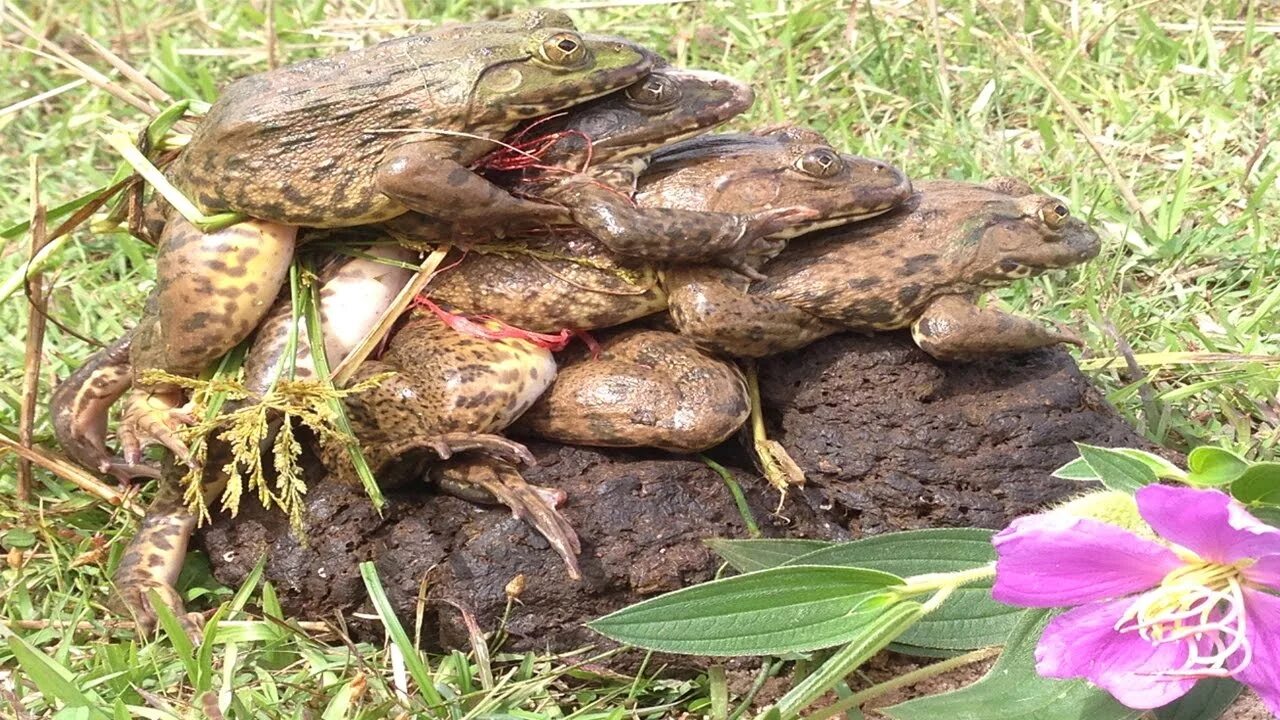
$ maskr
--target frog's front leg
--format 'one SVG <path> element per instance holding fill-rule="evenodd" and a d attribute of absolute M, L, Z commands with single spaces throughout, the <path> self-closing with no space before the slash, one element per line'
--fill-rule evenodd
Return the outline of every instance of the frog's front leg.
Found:
<path fill-rule="evenodd" d="M 1052 330 L 1032 319 L 1014 315 L 990 308 L 980 308 L 966 297 L 951 295 L 934 300 L 912 326 L 912 335 L 918 346 L 932 356 L 941 360 L 973 360 L 995 353 L 1017 353 L 1062 343 L 1083 345 L 1081 339 L 1068 331 Z"/>
<path fill-rule="evenodd" d="M 204 233 L 176 213 L 171 213 L 161 238 L 157 260 L 157 284 L 132 343 L 130 357 L 134 372 L 134 388 L 127 398 L 119 434 L 127 463 L 139 463 L 144 446 L 160 443 L 185 460 L 189 457 L 184 444 L 176 437 L 176 430 L 191 419 L 183 406 L 183 393 L 179 387 L 164 384 L 148 386 L 139 382 L 140 374 L 153 368 L 184 376 L 194 376 L 249 335 L 263 318 L 283 284 L 293 257 L 297 227 L 251 219 L 215 232 Z"/>
<path fill-rule="evenodd" d="M 94 354 L 75 372 L 57 385 L 50 399 L 50 411 L 54 432 L 60 446 L 76 462 L 87 468 L 114 476 L 123 484 L 136 477 L 159 477 L 158 468 L 148 464 L 131 464 L 117 459 L 107 450 L 105 442 L 109 408 L 129 389 L 131 382 L 129 355 L 133 334 L 131 330 L 110 345 Z"/>
<path fill-rule="evenodd" d="M 696 341 L 699 345 L 729 356 L 757 358 L 802 347 L 816 340 L 838 332 L 842 328 L 785 303 L 763 296 L 750 294 L 738 283 L 719 272 L 702 269 L 670 270 L 666 276 L 670 317 L 680 333 Z"/>
<path fill-rule="evenodd" d="M 540 532 L 562 558 L 571 578 L 577 580 L 582 578 L 576 557 L 581 553 L 580 541 L 572 526 L 556 508 L 566 500 L 563 491 L 528 484 L 512 464 L 486 457 L 470 457 L 437 464 L 430 468 L 429 476 L 443 490 L 472 502 L 491 502 L 495 500 L 509 507 L 516 518 L 527 522 Z"/>
<path fill-rule="evenodd" d="M 513 223 L 526 224 L 536 221 L 555 223 L 562 222 L 567 218 L 564 210 L 556 205 L 521 199 L 478 175 L 456 159 L 456 152 L 448 142 L 436 138 L 410 137 L 388 148 L 377 170 L 376 182 L 381 191 L 411 210 L 445 220 L 489 226 L 500 226 Z"/>
<path fill-rule="evenodd" d="M 745 214 L 710 212 L 670 208 L 638 208 L 627 197 L 596 184 L 593 179 L 575 179 L 562 183 L 552 197 L 569 208 L 574 223 L 590 233 L 616 254 L 645 260 L 677 262 L 711 262 L 727 266 L 751 278 L 760 279 L 759 273 L 747 263 L 748 257 L 766 255 L 775 250 L 774 243 L 766 238 L 798 224 L 812 220 L 817 214 L 809 208 L 786 207 Z"/>
<path fill-rule="evenodd" d="M 618 447 L 652 447 L 682 453 L 700 452 L 721 443 L 739 429 L 749 414 L 748 396 L 743 375 L 734 364 L 708 355 L 687 338 L 671 332 L 645 330 L 616 336 L 605 342 L 597 359 L 583 359 L 560 368 L 554 384 L 519 421 L 520 428 L 542 437 L 564 443 Z"/>
<path fill-rule="evenodd" d="M 149 634 L 156 628 L 157 618 L 151 594 L 154 590 L 159 599 L 179 620 L 187 634 L 193 637 L 199 636 L 202 619 L 198 613 L 187 613 L 175 585 L 185 558 L 188 542 L 196 524 L 197 517 L 186 508 L 180 489 L 173 480 L 171 467 L 160 489 L 149 507 L 137 533 L 131 540 L 113 577 L 116 593 L 110 605 L 114 611 L 133 616 L 140 634 Z"/>

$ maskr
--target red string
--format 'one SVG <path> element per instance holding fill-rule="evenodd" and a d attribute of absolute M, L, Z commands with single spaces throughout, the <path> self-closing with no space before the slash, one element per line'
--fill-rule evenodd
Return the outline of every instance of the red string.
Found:
<path fill-rule="evenodd" d="M 574 330 L 565 329 L 555 334 L 539 333 L 510 325 L 491 315 L 478 315 L 473 318 L 449 312 L 445 310 L 423 295 L 418 295 L 414 300 L 414 305 L 428 309 L 449 327 L 461 333 L 494 341 L 511 338 L 523 340 L 553 352 L 562 351 L 577 334 Z"/>

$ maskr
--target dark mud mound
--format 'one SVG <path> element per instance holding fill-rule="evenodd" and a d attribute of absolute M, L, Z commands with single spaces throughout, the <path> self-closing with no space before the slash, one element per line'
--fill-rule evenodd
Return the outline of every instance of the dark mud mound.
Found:
<path fill-rule="evenodd" d="M 452 601 L 474 613 L 482 629 L 495 627 L 508 604 L 505 587 L 520 574 L 525 588 L 510 613 L 506 649 L 571 649 L 602 640 L 581 623 L 641 599 L 711 578 L 719 563 L 702 541 L 710 537 L 746 537 L 746 525 L 724 481 L 701 462 L 654 453 L 582 449 L 534 443 L 540 465 L 525 474 L 530 482 L 562 488 L 570 497 L 563 511 L 581 535 L 583 581 L 571 581 L 548 543 L 504 508 L 484 508 L 427 491 L 393 493 L 381 518 L 369 506 L 360 489 L 320 479 L 308 494 L 308 546 L 299 545 L 280 516 L 246 507 L 235 520 L 220 517 L 199 535 L 220 581 L 237 584 L 265 552 L 268 574 L 290 615 L 315 617 L 369 610 L 356 564 L 371 559 L 405 624 L 412 628 L 420 591 L 425 591 L 423 644 L 434 648 L 466 646 L 465 628 Z M 1146 446 L 1084 379 L 1067 352 L 1046 351 L 973 365 L 939 365 L 914 347 L 904 334 L 870 337 L 838 337 L 760 364 L 762 391 L 773 435 L 787 447 L 809 476 L 808 487 L 791 493 L 777 515 L 777 494 L 751 472 L 744 452 L 732 442 L 715 454 L 730 464 L 764 535 L 842 539 L 903 529 L 949 526 L 1000 527 L 1013 517 L 1080 490 L 1078 485 L 1048 477 L 1050 472 L 1077 455 L 1071 443 Z"/>

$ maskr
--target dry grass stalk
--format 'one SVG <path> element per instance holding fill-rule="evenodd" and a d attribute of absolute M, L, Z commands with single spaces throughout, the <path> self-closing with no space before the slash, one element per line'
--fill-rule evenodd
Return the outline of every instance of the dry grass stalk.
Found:
<path fill-rule="evenodd" d="M 67 460 L 59 455 L 51 454 L 38 447 L 25 447 L 8 435 L 0 432 L 0 451 L 11 451 L 20 458 L 27 460 L 112 505 L 120 506 L 139 516 L 144 515 L 144 509 L 126 495 L 99 480 L 85 470 Z"/>
<path fill-rule="evenodd" d="M 31 449 L 33 440 L 35 413 L 38 399 L 39 378 L 47 316 L 47 300 L 44 290 L 42 273 L 36 270 L 26 277 L 28 304 L 23 384 L 19 420 L 19 443 L 25 448 Z M 34 155 L 30 159 L 31 196 L 30 257 L 34 258 L 48 242 L 45 208 L 40 200 L 38 158 Z M 33 484 L 33 468 L 30 460 L 21 457 L 18 462 L 18 472 L 16 492 L 19 502 L 29 501 Z"/>
<path fill-rule="evenodd" d="M 97 70 L 76 58 L 55 43 L 46 39 L 31 27 L 31 19 L 17 8 L 11 5 L 6 8 L 6 14 L 0 17 L 7 21 L 21 33 L 36 42 L 40 47 L 45 49 L 58 61 L 77 72 L 87 81 L 109 93 L 118 99 L 149 115 L 157 114 L 158 109 L 145 99 L 133 94 Z"/>
<path fill-rule="evenodd" d="M 990 18 L 1000 29 L 1004 37 L 1004 45 L 1013 49 L 1021 58 L 1030 72 L 1053 98 L 1061 110 L 1102 163 L 1128 208 L 1139 218 L 1145 227 L 1153 228 L 1154 224 L 1121 171 L 1109 155 L 1105 153 L 1086 122 L 1074 105 L 1060 90 L 1035 55 L 1018 40 L 987 3 L 981 2 L 982 6 Z"/>
<path fill-rule="evenodd" d="M 334 370 L 332 380 L 335 387 L 341 388 L 349 381 L 353 373 L 382 341 L 396 321 L 414 299 L 427 286 L 451 247 L 447 245 L 439 245 L 422 263 L 416 276 L 403 288 L 380 318 L 378 322 L 353 350 Z"/>

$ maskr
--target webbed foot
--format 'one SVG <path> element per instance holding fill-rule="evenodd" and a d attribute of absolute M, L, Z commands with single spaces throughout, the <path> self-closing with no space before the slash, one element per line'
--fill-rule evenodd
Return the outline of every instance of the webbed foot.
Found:
<path fill-rule="evenodd" d="M 414 437 L 386 445 L 382 448 L 383 452 L 392 457 L 400 456 L 414 450 L 429 449 L 442 459 L 448 459 L 461 452 L 474 451 L 481 451 L 497 459 L 515 464 L 536 465 L 536 459 L 524 445 L 496 434 L 463 432 L 449 432 L 436 435 Z"/>
<path fill-rule="evenodd" d="M 134 388 L 125 396 L 123 416 L 117 432 L 126 465 L 140 465 L 143 461 L 142 453 L 145 448 L 154 445 L 160 445 L 170 450 L 181 463 L 190 464 L 193 460 L 187 445 L 177 436 L 178 429 L 196 422 L 191 405 L 182 405 L 182 390 L 156 391 Z"/>
<path fill-rule="evenodd" d="M 479 459 L 444 464 L 433 468 L 431 474 L 444 490 L 474 502 L 476 497 L 470 490 L 477 489 L 510 508 L 514 517 L 530 524 L 543 536 L 562 559 L 571 579 L 580 580 L 582 576 L 576 557 L 581 553 L 581 542 L 571 524 L 556 508 L 566 500 L 566 494 L 558 489 L 530 485 L 512 465 Z"/>

